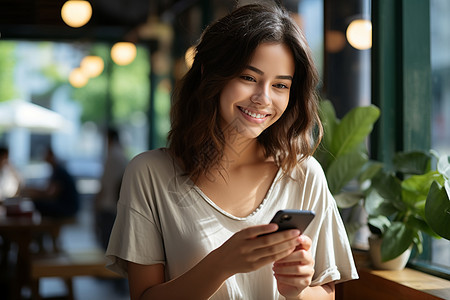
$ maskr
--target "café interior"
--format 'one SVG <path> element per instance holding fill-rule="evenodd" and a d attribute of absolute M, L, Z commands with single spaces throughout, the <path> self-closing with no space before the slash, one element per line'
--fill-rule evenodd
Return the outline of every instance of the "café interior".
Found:
<path fill-rule="evenodd" d="M 317 89 L 320 99 L 334 109 L 336 124 L 342 124 L 358 108 L 369 108 L 360 112 L 360 119 L 371 120 L 361 138 L 364 155 L 392 171 L 399 153 L 426 153 L 430 168 L 439 172 L 437 165 L 450 155 L 450 4 L 447 0 L 269 0 L 262 1 L 229 0 L 0 0 L 0 146 L 8 150 L 8 162 L 20 176 L 20 189 L 41 188 L 49 182 L 52 168 L 44 157 L 46 149 L 51 148 L 54 154 L 73 178 L 80 197 L 80 205 L 76 215 L 66 218 L 50 219 L 40 216 L 26 194 L 19 192 L 6 196 L 6 187 L 0 184 L 0 240 L 1 254 L 0 299 L 98 299 L 129 300 L 128 281 L 105 269 L 104 251 L 96 233 L 95 199 L 100 190 L 107 150 L 106 128 L 115 128 L 127 160 L 144 151 L 165 146 L 170 124 L 169 114 L 173 89 L 190 67 L 195 53 L 195 46 L 204 28 L 237 6 L 258 2 L 284 6 L 292 15 L 306 36 L 320 75 L 320 83 Z M 447 215 L 438 220 L 448 225 L 441 237 L 423 234 L 420 251 L 414 247 L 405 267 L 391 271 L 375 267 L 369 256 L 369 214 L 362 195 L 350 205 L 338 203 L 349 236 L 360 279 L 336 285 L 336 299 L 450 299 L 450 256 L 448 200 L 450 171 L 448 158 L 442 177 L 448 186 L 440 189 Z M 336 196 L 346 189 L 361 193 L 356 170 L 350 177 L 346 186 L 337 189 Z"/>

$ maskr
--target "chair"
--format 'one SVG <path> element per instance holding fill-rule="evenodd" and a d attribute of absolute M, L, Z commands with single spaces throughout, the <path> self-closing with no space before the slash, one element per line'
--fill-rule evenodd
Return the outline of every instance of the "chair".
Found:
<path fill-rule="evenodd" d="M 106 259 L 102 250 L 98 249 L 89 249 L 91 250 L 75 251 L 77 252 L 61 251 L 44 255 L 38 255 L 33 257 L 31 265 L 32 293 L 34 300 L 41 299 L 39 291 L 39 281 L 41 278 L 52 277 L 57 277 L 63 279 L 66 285 L 68 293 L 66 298 L 70 300 L 74 300 L 72 278 L 78 276 L 92 276 L 102 278 L 119 278 L 120 276 L 113 272 L 105 268 Z"/>

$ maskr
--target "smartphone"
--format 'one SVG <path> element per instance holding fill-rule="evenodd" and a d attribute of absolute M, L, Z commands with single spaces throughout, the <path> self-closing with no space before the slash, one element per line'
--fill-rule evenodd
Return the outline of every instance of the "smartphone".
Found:
<path fill-rule="evenodd" d="M 277 231 L 281 231 L 291 229 L 299 229 L 302 234 L 306 229 L 315 216 L 315 214 L 313 211 L 305 210 L 292 210 L 286 209 L 288 210 L 280 210 L 275 214 L 270 223 L 276 223 L 279 227 Z"/>

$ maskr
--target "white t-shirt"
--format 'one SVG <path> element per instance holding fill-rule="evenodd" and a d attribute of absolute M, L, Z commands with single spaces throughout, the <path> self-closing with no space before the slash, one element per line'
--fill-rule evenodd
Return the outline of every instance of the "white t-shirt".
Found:
<path fill-rule="evenodd" d="M 209 253 L 220 246 L 235 233 L 246 227 L 269 223 L 275 212 L 281 209 L 315 210 L 316 216 L 305 232 L 312 240 L 312 254 L 315 260 L 315 272 L 311 286 L 321 285 L 333 281 L 337 283 L 358 278 L 347 236 L 334 199 L 328 189 L 323 171 L 319 163 L 311 157 L 290 174 L 293 179 L 283 175 L 280 169 L 263 202 L 255 212 L 244 218 L 236 217 L 221 209 L 187 178 L 165 149 L 157 149 L 140 154 L 131 161 L 125 173 L 117 209 L 117 215 L 106 254 L 109 261 L 106 267 L 127 277 L 126 261 L 147 265 L 165 263 L 166 280 L 173 279 L 190 269 Z M 230 277 L 210 299 L 281 299 L 270 264 L 251 273 L 240 273 Z"/>

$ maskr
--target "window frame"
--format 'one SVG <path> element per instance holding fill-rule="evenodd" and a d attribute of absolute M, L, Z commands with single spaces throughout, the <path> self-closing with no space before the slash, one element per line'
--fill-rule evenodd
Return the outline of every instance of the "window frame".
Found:
<path fill-rule="evenodd" d="M 431 80 L 430 0 L 403 0 L 399 1 L 385 0 L 374 0 L 372 4 L 372 75 L 372 103 L 378 106 L 382 111 L 380 118 L 374 129 L 371 139 L 371 152 L 374 158 L 389 166 L 395 153 L 399 151 L 422 150 L 428 151 L 431 146 L 431 107 L 432 103 Z M 432 240 L 431 236 L 424 236 L 424 250 L 417 260 L 410 260 L 408 266 L 433 275 L 449 279 L 450 274 L 447 269 L 429 263 L 432 255 Z"/>

